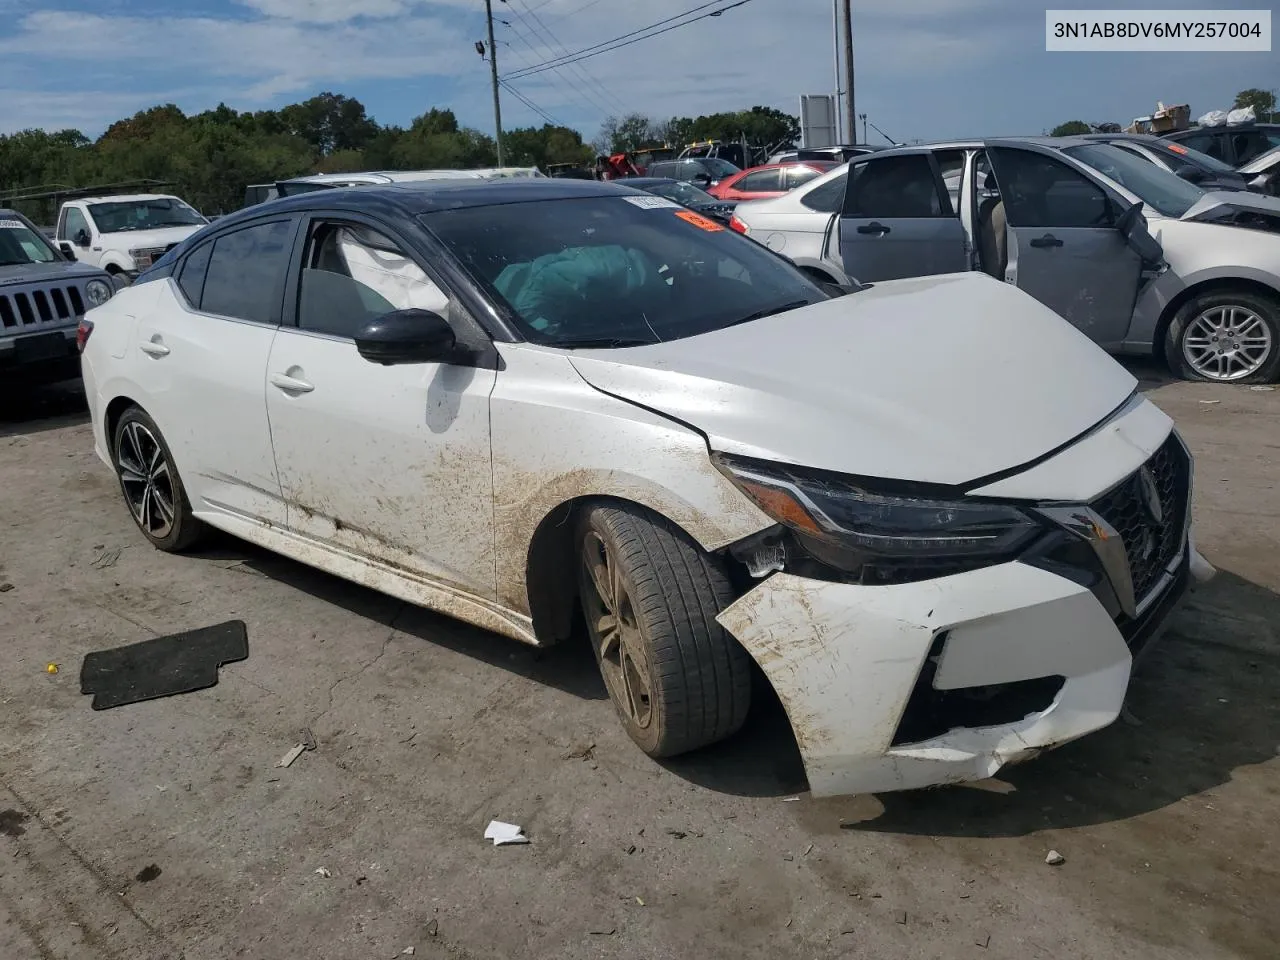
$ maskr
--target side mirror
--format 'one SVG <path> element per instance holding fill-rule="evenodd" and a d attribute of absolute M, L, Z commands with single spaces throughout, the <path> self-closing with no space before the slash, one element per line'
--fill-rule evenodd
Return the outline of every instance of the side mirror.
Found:
<path fill-rule="evenodd" d="M 84 248 L 90 247 L 90 237 L 87 231 L 81 228 L 74 236 L 74 241 L 75 245 Z"/>
<path fill-rule="evenodd" d="M 1205 172 L 1199 168 L 1189 165 L 1183 165 L 1176 170 L 1176 176 L 1193 184 L 1202 182 L 1205 178 Z"/>
<path fill-rule="evenodd" d="M 703 189 L 712 185 L 712 180 L 710 176 L 706 174 L 699 174 L 694 176 L 691 182 L 695 185 Z"/>
<path fill-rule="evenodd" d="M 76 259 L 73 246 L 70 242 L 64 240 L 59 242 L 58 245 L 59 250 L 63 255 L 69 259 L 74 260 Z"/>
<path fill-rule="evenodd" d="M 1149 233 L 1144 219 L 1141 215 L 1143 204 L 1140 200 L 1126 208 L 1116 220 L 1116 227 L 1131 248 L 1147 263 L 1156 264 L 1163 262 L 1163 248 Z"/>
<path fill-rule="evenodd" d="M 358 353 L 367 360 L 384 365 L 434 362 L 446 359 L 453 353 L 456 343 L 455 334 L 445 319 L 432 311 L 417 309 L 404 309 L 385 314 L 370 322 L 354 337 Z"/>

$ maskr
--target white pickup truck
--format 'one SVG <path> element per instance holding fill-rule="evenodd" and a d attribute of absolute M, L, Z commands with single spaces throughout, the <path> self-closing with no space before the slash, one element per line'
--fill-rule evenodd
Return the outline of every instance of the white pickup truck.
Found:
<path fill-rule="evenodd" d="M 77 199 L 64 203 L 60 209 L 55 234 L 58 248 L 69 257 L 104 269 L 113 275 L 131 279 L 174 246 L 209 222 L 206 218 L 184 201 L 174 196 L 154 194 L 136 194 Z"/>

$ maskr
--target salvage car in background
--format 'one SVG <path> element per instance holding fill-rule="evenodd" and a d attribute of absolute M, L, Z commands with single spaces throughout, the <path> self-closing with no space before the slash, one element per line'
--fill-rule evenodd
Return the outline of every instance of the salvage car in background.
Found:
<path fill-rule="evenodd" d="M 315 192 L 240 211 L 211 226 L 86 321 L 83 363 L 95 451 L 117 473 L 123 498 L 144 537 L 164 551 L 193 545 L 206 523 L 330 572 L 534 645 L 555 644 L 583 625 L 624 728 L 649 756 L 670 756 L 721 740 L 741 728 L 750 706 L 754 660 L 784 703 L 815 795 L 896 790 L 978 778 L 1113 722 L 1123 703 L 1133 658 L 1159 630 L 1186 587 L 1195 551 L 1189 535 L 1192 459 L 1170 420 L 1138 391 L 1133 377 L 1059 317 L 1018 290 L 977 276 L 932 277 L 842 291 L 815 283 L 789 263 L 691 210 L 618 184 L 542 179 L 519 182 L 440 182 Z"/>
<path fill-rule="evenodd" d="M 1199 127 L 1163 134 L 1164 138 L 1197 150 L 1237 168 L 1263 153 L 1280 146 L 1280 124 L 1262 123 L 1249 123 L 1207 127 Z"/>
<path fill-rule="evenodd" d="M 1280 197 L 1280 146 L 1256 157 L 1239 168 L 1239 172 L 1247 181 L 1250 189 L 1273 196 Z"/>
<path fill-rule="evenodd" d="M 1270 382 L 1280 374 L 1280 202 L 1251 192 L 1209 193 L 1116 146 L 1078 138 L 1010 138 L 937 144 L 885 151 L 851 162 L 841 213 L 830 218 L 822 268 L 835 280 L 875 281 L 969 270 L 982 271 L 1028 291 L 1112 353 L 1163 356 L 1175 373 L 1188 379 L 1244 383 Z M 786 254 L 784 239 L 753 226 L 754 204 L 743 204 L 734 215 L 751 236 Z"/>
<path fill-rule="evenodd" d="M 1109 143 L 1132 153 L 1206 190 L 1249 190 L 1246 178 L 1233 167 L 1208 155 L 1177 142 L 1153 135 L 1117 133 L 1083 134 L 1080 139 Z"/>
<path fill-rule="evenodd" d="M 7 385 L 14 382 L 39 383 L 73 378 L 79 374 L 77 343 L 78 324 L 87 311 L 110 300 L 114 289 L 110 276 L 100 268 L 66 258 L 33 223 L 14 210 L 0 209 L 0 380 Z"/>
<path fill-rule="evenodd" d="M 687 182 L 673 180 L 668 178 L 640 177 L 632 177 L 614 181 L 620 184 L 647 192 L 673 201 L 687 208 L 713 218 L 727 224 L 737 204 L 737 202 L 721 200 Z"/>
<path fill-rule="evenodd" d="M 82 198 L 68 201 L 60 208 L 55 235 L 60 251 L 67 257 L 101 268 L 122 279 L 132 279 L 170 249 L 207 224 L 208 220 L 186 202 L 175 196 L 159 194 L 130 194 Z"/>
<path fill-rule="evenodd" d="M 673 160 L 653 161 L 645 170 L 647 177 L 668 178 L 692 183 L 705 191 L 742 170 L 738 167 L 725 159 L 711 157 L 702 157 Z"/>
<path fill-rule="evenodd" d="M 826 172 L 841 165 L 838 161 L 798 161 L 789 163 L 773 164 L 754 167 L 729 177 L 709 189 L 709 193 L 723 200 L 746 201 L 776 197 L 805 184 Z"/>

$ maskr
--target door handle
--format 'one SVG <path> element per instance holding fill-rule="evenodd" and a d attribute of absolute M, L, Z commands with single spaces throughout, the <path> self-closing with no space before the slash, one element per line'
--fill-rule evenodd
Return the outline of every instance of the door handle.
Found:
<path fill-rule="evenodd" d="M 169 355 L 171 351 L 163 342 L 157 338 L 150 341 L 143 342 L 139 346 L 140 350 L 150 356 L 157 358 L 163 357 Z"/>
<path fill-rule="evenodd" d="M 1064 242 L 1050 234 L 1045 234 L 1044 236 L 1030 240 L 1030 246 L 1038 248 L 1061 247 Z"/>
<path fill-rule="evenodd" d="M 868 224 L 857 226 L 856 231 L 861 234 L 867 234 L 884 235 L 891 232 L 890 228 L 878 222 L 874 221 Z"/>
<path fill-rule="evenodd" d="M 270 377 L 271 384 L 286 393 L 296 394 L 307 393 L 314 390 L 314 385 L 307 381 L 277 372 Z"/>

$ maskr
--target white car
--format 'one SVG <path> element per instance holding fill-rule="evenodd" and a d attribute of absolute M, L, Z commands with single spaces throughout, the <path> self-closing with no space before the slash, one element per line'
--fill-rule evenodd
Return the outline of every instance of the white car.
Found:
<path fill-rule="evenodd" d="M 62 253 L 70 258 L 104 269 L 114 276 L 131 279 L 149 267 L 165 253 L 208 223 L 206 218 L 180 198 L 161 194 L 107 195 L 68 201 L 61 207 L 55 231 L 55 238 Z"/>
<path fill-rule="evenodd" d="M 981 275 L 932 277 L 843 290 L 816 284 L 782 258 L 676 203 L 620 185 L 556 179 L 515 182 L 438 182 L 305 193 L 224 217 L 88 317 L 81 335 L 95 451 L 114 471 L 139 530 L 162 551 L 190 547 L 207 524 L 338 575 L 533 645 L 551 645 L 584 628 L 623 726 L 649 756 L 677 755 L 732 735 L 745 722 L 756 664 L 786 707 L 815 795 L 896 790 L 978 778 L 1111 723 L 1121 710 L 1134 656 L 1159 630 L 1186 587 L 1196 554 L 1189 537 L 1192 460 L 1168 417 L 1137 392 L 1134 377 L 1029 295 Z M 1050 366 L 1023 363 L 1027 352 L 1056 358 Z"/>

